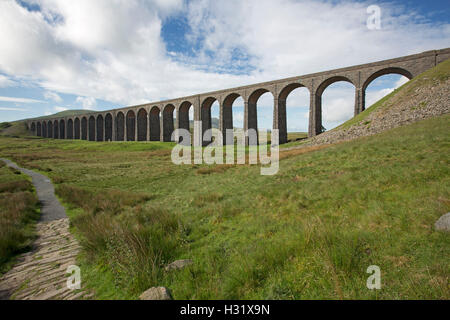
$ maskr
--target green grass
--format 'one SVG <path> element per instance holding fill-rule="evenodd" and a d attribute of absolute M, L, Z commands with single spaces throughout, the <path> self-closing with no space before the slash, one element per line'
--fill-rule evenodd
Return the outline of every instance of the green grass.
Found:
<path fill-rule="evenodd" d="M 30 135 L 26 128 L 26 126 L 24 122 L 2 122 L 4 123 L 0 123 L 0 136 L 18 137 L 22 137 Z"/>
<path fill-rule="evenodd" d="M 170 144 L 156 143 L 103 143 L 41 139 L 36 140 L 0 138 L 0 155 L 11 158 L 27 167 L 44 169 L 56 184 L 57 193 L 68 207 L 73 229 L 84 248 L 80 262 L 84 282 L 96 291 L 96 297 L 102 299 L 136 299 L 142 291 L 152 286 L 168 286 L 177 299 L 449 299 L 449 236 L 433 230 L 434 221 L 450 210 L 449 147 L 449 115 L 388 131 L 378 135 L 309 152 L 292 151 L 281 154 L 280 172 L 274 176 L 261 176 L 258 166 L 239 166 L 173 165 L 170 160 Z M 376 292 L 366 289 L 366 268 L 371 265 L 379 265 L 382 273 L 382 290 Z M 164 266 L 175 259 L 193 258 L 194 264 L 182 271 L 164 272 Z"/>
<path fill-rule="evenodd" d="M 68 117 L 80 115 L 84 115 L 86 114 L 96 112 L 93 110 L 87 110 L 83 109 L 81 110 L 67 110 L 56 113 L 51 115 L 35 118 L 32 119 L 37 120 L 43 120 L 52 119 L 60 117 Z"/>
<path fill-rule="evenodd" d="M 32 185 L 28 178 L 16 170 L 9 168 L 2 162 L 0 162 L 0 274 L 6 272 L 14 262 L 14 257 L 18 254 L 28 250 L 35 237 L 34 227 L 35 223 L 39 216 L 39 212 L 37 208 L 38 202 Z"/>

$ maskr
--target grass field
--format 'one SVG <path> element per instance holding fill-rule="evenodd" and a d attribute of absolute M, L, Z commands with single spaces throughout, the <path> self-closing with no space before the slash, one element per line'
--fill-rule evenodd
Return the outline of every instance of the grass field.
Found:
<path fill-rule="evenodd" d="M 32 185 L 29 179 L 18 171 L 9 168 L 0 160 L 0 274 L 6 271 L 14 261 L 13 257 L 19 253 L 23 252 L 29 248 L 35 236 L 34 229 L 34 224 L 39 217 L 38 206 L 38 202 Z"/>
<path fill-rule="evenodd" d="M 0 138 L 0 156 L 11 158 L 20 164 L 48 175 L 56 185 L 57 193 L 68 208 L 74 231 L 81 241 L 84 253 L 80 259 L 83 281 L 97 292 L 97 299 L 113 298 L 134 299 L 143 291 L 152 286 L 168 286 L 176 299 L 379 299 L 449 299 L 450 241 L 448 235 L 433 231 L 433 223 L 450 209 L 449 148 L 450 142 L 449 125 L 450 115 L 446 115 L 365 138 L 309 152 L 295 150 L 282 153 L 279 173 L 274 176 L 261 176 L 258 166 L 239 166 L 173 165 L 170 160 L 171 143 L 100 143 L 81 141 Z M 374 292 L 366 288 L 367 268 L 371 265 L 380 265 L 382 276 L 382 289 Z M 175 259 L 191 258 L 195 263 L 182 271 L 164 272 L 164 266 Z"/>

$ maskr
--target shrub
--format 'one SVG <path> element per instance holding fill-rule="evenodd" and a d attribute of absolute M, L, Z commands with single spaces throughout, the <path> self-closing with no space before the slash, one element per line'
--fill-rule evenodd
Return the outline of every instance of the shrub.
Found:
<path fill-rule="evenodd" d="M 137 294 L 157 284 L 163 273 L 163 267 L 175 256 L 180 240 L 181 227 L 178 217 L 168 211 L 155 207 L 143 207 L 141 204 L 151 199 L 150 195 L 113 190 L 103 193 L 96 194 L 80 188 L 61 184 L 57 189 L 57 194 L 73 205 L 83 208 L 84 212 L 73 219 L 72 224 L 81 234 L 81 245 L 88 259 L 107 266 L 107 268 L 114 276 L 115 285 L 126 289 L 132 294 Z"/>
<path fill-rule="evenodd" d="M 34 234 L 30 224 L 34 222 L 38 219 L 39 215 L 36 209 L 38 201 L 35 195 L 29 191 L 16 191 L 13 193 L 0 193 L 0 272 L 5 271 L 5 263 L 9 261 L 12 256 L 23 251 L 29 247 Z"/>

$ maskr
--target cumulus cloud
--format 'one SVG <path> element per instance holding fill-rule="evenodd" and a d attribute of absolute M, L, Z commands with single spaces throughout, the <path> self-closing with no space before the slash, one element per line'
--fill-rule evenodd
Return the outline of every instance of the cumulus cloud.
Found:
<path fill-rule="evenodd" d="M 9 87 L 16 85 L 16 82 L 3 75 L 0 74 L 0 88 L 4 88 Z"/>
<path fill-rule="evenodd" d="M 54 108 L 55 112 L 60 112 L 68 110 L 68 109 L 67 107 L 63 107 L 55 106 Z"/>
<path fill-rule="evenodd" d="M 44 101 L 34 99 L 24 98 L 10 97 L 0 96 L 0 101 L 10 102 L 21 103 L 41 103 Z"/>
<path fill-rule="evenodd" d="M 76 98 L 76 103 L 80 104 L 83 108 L 84 109 L 95 109 L 97 105 L 97 102 L 95 98 L 91 97 L 80 97 L 80 96 Z"/>
<path fill-rule="evenodd" d="M 0 72 L 27 80 L 54 93 L 66 93 L 78 96 L 77 101 L 83 108 L 95 108 L 97 98 L 122 105 L 129 105 L 171 98 L 257 82 L 374 61 L 448 46 L 450 35 L 449 24 L 435 25 L 423 22 L 423 18 L 410 10 L 386 3 L 382 4 L 382 31 L 369 31 L 365 24 L 367 17 L 366 9 L 369 3 L 349 1 L 307 1 L 279 0 L 217 1 L 195 0 L 185 3 L 181 0 L 126 1 L 116 0 L 27 0 L 26 2 L 39 5 L 40 11 L 31 11 L 12 0 L 2 0 L 0 6 Z M 186 18 L 188 30 L 185 41 L 193 47 L 193 53 L 168 52 L 161 32 L 164 22 L 181 14 Z M 259 106 L 272 106 L 273 97 L 264 97 Z M 309 99 L 299 97 L 298 102 L 309 105 Z M 335 103 L 335 110 L 343 109 Z"/>
<path fill-rule="evenodd" d="M 45 91 L 44 94 L 44 98 L 47 100 L 51 100 L 55 102 L 60 103 L 63 101 L 62 99 L 57 93 L 49 91 Z"/>
<path fill-rule="evenodd" d="M 379 90 L 371 91 L 367 91 L 366 94 L 366 108 L 370 107 L 372 105 L 378 101 L 385 96 L 389 94 L 409 81 L 407 78 L 402 76 L 396 82 L 393 88 L 386 88 Z"/>
<path fill-rule="evenodd" d="M 8 107 L 0 107 L 0 111 L 28 111 L 29 109 L 24 108 Z"/>

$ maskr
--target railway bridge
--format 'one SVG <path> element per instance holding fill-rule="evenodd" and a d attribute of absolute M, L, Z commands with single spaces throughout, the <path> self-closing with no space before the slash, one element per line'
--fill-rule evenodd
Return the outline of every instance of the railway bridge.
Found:
<path fill-rule="evenodd" d="M 105 111 L 88 113 L 74 116 L 46 119 L 29 119 L 25 122 L 32 134 L 45 138 L 64 139 L 79 139 L 93 141 L 171 141 L 173 131 L 177 128 L 189 129 L 189 111 L 193 108 L 194 120 L 202 123 L 202 133 L 211 128 L 211 106 L 217 101 L 220 107 L 219 128 L 222 132 L 233 127 L 232 104 L 240 96 L 244 101 L 244 130 L 253 129 L 258 130 L 257 115 L 257 104 L 260 97 L 269 91 L 274 97 L 273 118 L 273 129 L 279 129 L 280 144 L 287 142 L 287 126 L 286 101 L 290 93 L 295 89 L 301 87 L 308 88 L 310 95 L 309 122 L 308 136 L 312 137 L 322 132 L 322 94 L 327 87 L 338 81 L 347 81 L 355 86 L 354 116 L 365 110 L 365 92 L 370 83 L 379 77 L 388 74 L 399 74 L 411 79 L 442 62 L 450 58 L 450 48 L 447 48 L 381 61 L 272 81 L 167 100 Z M 194 132 L 194 137 L 200 137 L 193 140 L 193 145 L 202 145 L 201 135 Z M 224 144 L 233 143 L 228 139 L 224 136 Z"/>

